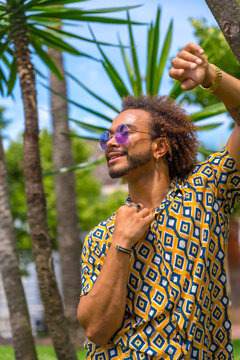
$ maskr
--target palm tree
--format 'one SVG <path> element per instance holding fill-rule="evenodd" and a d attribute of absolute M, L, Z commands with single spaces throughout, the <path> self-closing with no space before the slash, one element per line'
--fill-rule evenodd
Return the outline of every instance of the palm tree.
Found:
<path fill-rule="evenodd" d="M 9 197 L 8 179 L 4 156 L 4 151 L 2 145 L 2 138 L 0 135 L 0 229 L 0 258 L 1 270 L 4 288 L 6 295 L 9 309 L 11 326 L 15 352 L 15 358 L 18 360 L 26 359 L 27 360 L 37 360 L 37 355 L 32 334 L 30 321 L 24 292 L 21 280 L 19 268 L 13 222 L 10 208 Z M 3 109 L 0 109 L 0 118 L 2 121 L 2 115 Z"/>
<path fill-rule="evenodd" d="M 76 310 L 79 300 L 79 296 L 81 289 L 80 258 L 80 234 L 78 224 L 77 208 L 75 186 L 75 179 L 73 171 L 68 173 L 55 175 L 54 179 L 56 196 L 57 218 L 57 240 L 60 254 L 61 274 L 63 298 L 65 315 L 69 326 L 70 336 L 75 347 L 78 348 L 82 344 L 84 339 L 83 332 L 76 318 Z M 53 127 L 53 155 L 52 153 L 53 166 L 55 169 L 73 166 L 72 152 L 70 138 L 61 134 L 69 131 L 68 121 L 57 115 L 58 114 L 68 117 L 68 104 L 66 100 L 52 93 L 51 98 L 51 107 Z M 62 74 L 64 80 L 61 80 L 52 73 L 50 73 L 50 87 L 58 91 L 66 98 L 67 93 L 62 54 L 59 50 L 49 49 L 48 53 L 55 62 Z"/>
<path fill-rule="evenodd" d="M 69 8 L 53 9 L 53 5 L 71 4 L 78 1 L 56 0 L 8 0 L 0 3 L 0 20 L 1 60 L 10 70 L 9 80 L 2 78 L 0 92 L 6 84 L 10 94 L 16 78 L 16 72 L 19 76 L 20 84 L 24 107 L 25 121 L 24 144 L 24 173 L 30 233 L 33 245 L 33 250 L 41 295 L 45 310 L 45 315 L 48 328 L 52 337 L 53 343 L 58 359 L 65 360 L 76 360 L 77 358 L 68 333 L 66 322 L 63 313 L 63 307 L 54 272 L 52 254 L 51 240 L 49 235 L 46 214 L 46 201 L 42 181 L 42 174 L 39 149 L 39 135 L 35 77 L 34 67 L 31 58 L 32 49 L 57 76 L 62 77 L 53 60 L 49 57 L 44 49 L 45 45 L 77 55 L 84 55 L 60 38 L 55 29 L 50 25 L 66 20 L 92 21 L 114 23 L 125 23 L 121 20 L 94 16 L 95 12 L 102 13 L 119 10 L 119 8 L 87 11 Z"/>

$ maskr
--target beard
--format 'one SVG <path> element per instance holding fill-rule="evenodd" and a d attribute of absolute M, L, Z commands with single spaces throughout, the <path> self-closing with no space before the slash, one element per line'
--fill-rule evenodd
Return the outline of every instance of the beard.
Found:
<path fill-rule="evenodd" d="M 108 164 L 109 170 L 109 174 L 111 178 L 117 178 L 122 177 L 126 175 L 131 171 L 141 167 L 148 163 L 151 159 L 151 151 L 149 148 L 149 151 L 145 153 L 138 154 L 133 156 L 128 156 L 130 155 L 126 154 L 128 160 L 128 164 L 124 167 L 120 169 L 115 169 L 112 167 Z"/>

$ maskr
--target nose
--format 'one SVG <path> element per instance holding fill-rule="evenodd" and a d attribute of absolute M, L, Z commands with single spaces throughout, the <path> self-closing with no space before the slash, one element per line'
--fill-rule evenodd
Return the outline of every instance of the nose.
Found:
<path fill-rule="evenodd" d="M 111 136 L 106 145 L 107 145 L 107 149 L 110 147 L 119 147 L 119 145 L 115 137 L 115 134 L 111 134 Z"/>

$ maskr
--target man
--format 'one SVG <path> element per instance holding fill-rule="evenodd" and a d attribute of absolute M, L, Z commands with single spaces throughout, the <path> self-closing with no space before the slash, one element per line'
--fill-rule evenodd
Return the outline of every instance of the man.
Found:
<path fill-rule="evenodd" d="M 230 331 L 229 306 L 226 284 L 225 259 L 229 217 L 240 195 L 240 110 L 240 81 L 223 72 L 208 62 L 201 48 L 191 42 L 172 61 L 170 76 L 180 81 L 183 89 L 188 90 L 200 84 L 220 98 L 237 124 L 225 148 L 200 164 L 195 165 L 197 147 L 193 125 L 179 106 L 163 98 L 150 99 L 146 97 L 125 99 L 122 112 L 115 118 L 109 131 L 102 134 L 100 143 L 106 154 L 110 175 L 114 177 L 122 177 L 128 182 L 129 196 L 125 204 L 109 219 L 100 224 L 87 236 L 83 250 L 83 288 L 78 310 L 78 319 L 86 331 L 88 352 L 87 359 L 130 359 L 232 359 L 233 355 Z"/>

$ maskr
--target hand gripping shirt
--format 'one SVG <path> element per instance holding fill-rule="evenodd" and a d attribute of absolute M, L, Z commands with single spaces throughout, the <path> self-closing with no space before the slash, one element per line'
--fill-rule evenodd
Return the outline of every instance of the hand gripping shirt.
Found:
<path fill-rule="evenodd" d="M 140 241 L 133 246 L 130 261 L 125 314 L 121 327 L 112 337 L 106 346 L 98 346 L 91 342 L 87 343 L 88 353 L 86 359 L 102 360 L 109 359 L 115 360 L 124 359 L 129 360 L 144 359 L 163 360 L 161 359 L 222 360 L 233 359 L 233 350 L 231 338 L 231 323 L 229 317 L 229 301 L 227 292 L 225 264 L 229 217 L 240 196 L 240 173 L 225 147 L 221 152 L 215 153 L 204 162 L 197 164 L 194 169 L 184 181 L 173 181 L 164 200 L 155 212 L 155 219 L 149 227 L 148 233 L 144 241 Z M 82 253 L 82 296 L 90 291 L 100 273 L 114 229 L 115 213 L 111 218 L 100 223 L 86 238 Z"/>

